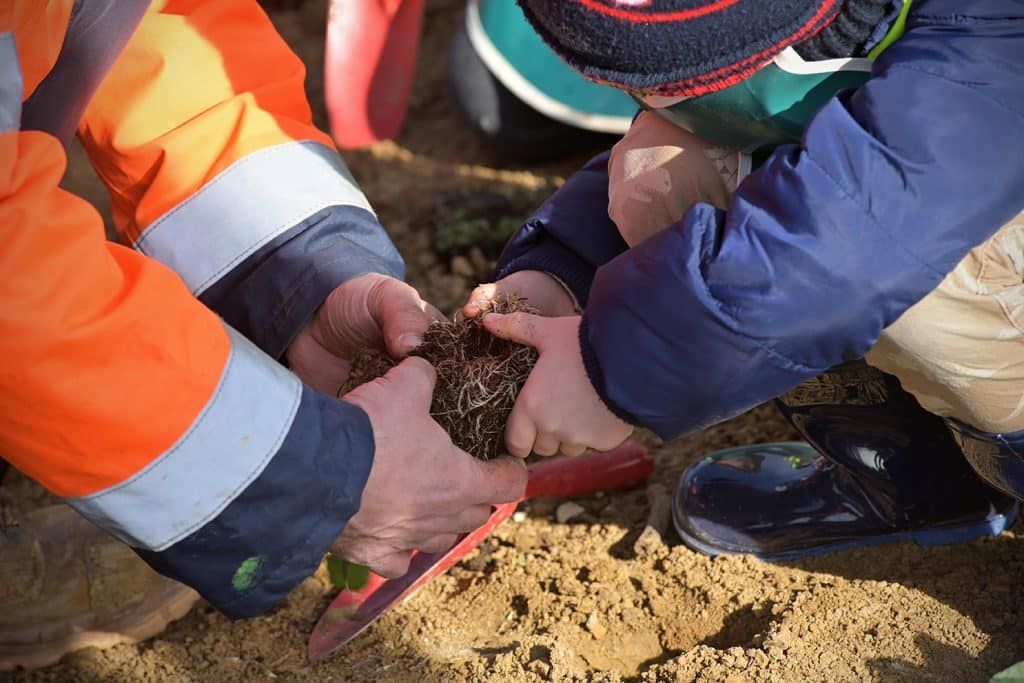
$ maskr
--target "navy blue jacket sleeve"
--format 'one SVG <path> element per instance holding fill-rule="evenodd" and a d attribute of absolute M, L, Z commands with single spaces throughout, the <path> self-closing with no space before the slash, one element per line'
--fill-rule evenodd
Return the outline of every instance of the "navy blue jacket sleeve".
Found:
<path fill-rule="evenodd" d="M 608 160 L 610 153 L 606 152 L 593 158 L 562 185 L 511 238 L 497 262 L 496 280 L 517 271 L 528 269 L 545 271 L 556 276 L 570 288 L 581 306 L 586 306 L 590 288 L 596 269 L 628 248 L 608 214 Z"/>
<path fill-rule="evenodd" d="M 234 267 L 200 295 L 200 300 L 271 356 L 280 359 L 302 327 L 334 288 L 348 280 L 366 273 L 379 273 L 400 279 L 404 278 L 404 263 L 377 219 L 371 212 L 360 206 L 338 204 L 323 209 L 285 230 L 275 239 Z"/>
<path fill-rule="evenodd" d="M 862 88 L 834 99 L 810 122 L 802 145 L 782 148 L 741 184 L 728 213 L 698 204 L 677 225 L 612 260 L 596 273 L 581 330 L 581 346 L 589 376 L 610 407 L 624 419 L 670 437 L 725 419 L 777 395 L 842 360 L 863 356 L 887 326 L 937 285 L 973 247 L 985 240 L 1024 206 L 1024 3 L 1007 0 L 915 0 L 906 34 L 877 59 L 873 78 Z"/>
<path fill-rule="evenodd" d="M 274 236 L 221 269 L 214 282 L 197 293 L 199 299 L 228 323 L 240 354 L 269 373 L 276 372 L 298 397 L 293 414 L 278 440 L 268 446 L 267 463 L 228 496 L 229 502 L 198 528 L 167 547 L 139 548 L 139 553 L 159 571 L 191 585 L 220 610 L 231 617 L 250 617 L 264 612 L 310 575 L 360 506 L 363 490 L 374 460 L 375 444 L 371 421 L 360 407 L 308 389 L 278 364 L 293 339 L 335 287 L 366 272 L 403 278 L 403 261 L 335 150 L 315 143 L 300 142 L 269 149 L 262 154 L 277 155 L 278 164 L 266 164 L 239 183 L 236 176 L 247 171 L 242 163 L 223 174 L 219 189 L 235 174 L 235 185 L 249 190 L 236 201 L 254 201 L 244 214 L 255 224 L 243 246 L 267 232 Z M 252 406 L 243 403 L 237 423 L 223 426 L 225 434 L 242 428 Z M 240 390 L 260 396 L 265 390 L 253 382 Z"/>
<path fill-rule="evenodd" d="M 158 550 L 137 549 L 138 554 L 159 572 L 192 586 L 220 611 L 232 618 L 254 617 L 268 610 L 317 569 L 327 551 L 359 508 L 364 487 L 374 460 L 374 440 L 369 418 L 361 408 L 303 387 L 293 420 L 269 463 L 217 515 L 172 546 Z"/>

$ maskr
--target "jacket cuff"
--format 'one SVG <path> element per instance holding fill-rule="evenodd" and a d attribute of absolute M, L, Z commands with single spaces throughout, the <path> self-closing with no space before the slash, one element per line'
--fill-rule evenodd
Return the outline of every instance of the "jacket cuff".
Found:
<path fill-rule="evenodd" d="M 272 357 L 280 359 L 301 329 L 332 290 L 349 279 L 371 272 L 402 279 L 404 275 L 404 263 L 372 213 L 360 207 L 342 204 L 321 210 L 254 254 L 200 295 L 200 300 Z"/>
<path fill-rule="evenodd" d="M 177 440 L 130 477 L 104 489 L 64 499 L 82 515 L 131 546 L 158 571 L 197 589 L 216 607 L 232 617 L 252 616 L 264 611 L 315 570 L 327 549 L 357 509 L 373 462 L 375 444 L 370 419 L 359 407 L 314 392 L 235 330 L 225 328 L 231 345 L 218 382 L 206 404 Z"/>
<path fill-rule="evenodd" d="M 533 223 L 529 223 L 521 229 L 522 235 L 519 241 L 519 246 L 529 245 L 526 250 L 504 262 L 500 260 L 494 277 L 495 281 L 513 273 L 524 270 L 539 270 L 553 275 L 567 288 L 580 308 L 585 308 L 595 269 L 571 250 L 544 234 L 543 228 Z"/>
<path fill-rule="evenodd" d="M 523 225 L 509 240 L 498 261 L 496 277 L 503 277 L 513 272 L 528 269 L 542 270 L 558 278 L 569 288 L 581 307 L 586 307 L 592 282 L 598 268 L 629 249 L 608 215 L 608 152 L 595 157 L 565 182 Z"/>
<path fill-rule="evenodd" d="M 277 360 L 304 324 L 333 288 L 358 275 L 372 271 L 400 278 L 405 273 L 401 258 L 374 215 L 370 205 L 337 152 L 327 145 L 309 140 L 289 142 L 260 149 L 241 158 L 148 226 L 134 243 L 136 249 L 173 269 L 195 296 Z"/>
<path fill-rule="evenodd" d="M 585 312 L 581 318 L 579 329 L 579 342 L 582 359 L 587 375 L 599 397 L 605 405 L 615 416 L 631 425 L 641 424 L 637 417 L 610 398 L 606 386 L 605 377 L 598 357 L 589 339 L 589 318 Z"/>
<path fill-rule="evenodd" d="M 286 438 L 270 463 L 221 513 L 194 533 L 162 551 L 137 550 L 138 554 L 159 572 L 196 588 L 211 604 L 231 618 L 253 617 L 267 611 L 316 570 L 327 551 L 359 508 L 362 493 L 373 462 L 374 440 L 368 416 L 356 405 L 337 401 L 304 387 L 299 409 Z"/>

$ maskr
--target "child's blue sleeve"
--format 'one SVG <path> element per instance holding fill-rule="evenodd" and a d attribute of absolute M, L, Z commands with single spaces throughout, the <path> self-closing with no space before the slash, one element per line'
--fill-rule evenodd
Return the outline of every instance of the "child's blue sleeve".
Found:
<path fill-rule="evenodd" d="M 496 280 L 516 271 L 530 269 L 545 271 L 557 276 L 570 288 L 581 306 L 585 306 L 596 269 L 628 248 L 608 214 L 608 174 L 607 169 L 609 153 L 605 152 L 592 159 L 580 170 L 571 176 L 524 224 L 511 238 L 498 261 Z"/>
<path fill-rule="evenodd" d="M 773 397 L 841 361 L 862 356 L 888 325 L 940 283 L 970 249 L 985 240 L 1024 206 L 1024 4 L 1007 0 L 916 0 L 906 35 L 881 55 L 870 83 L 829 103 L 810 123 L 802 145 L 781 148 L 740 186 L 728 213 L 698 204 L 679 223 L 606 263 L 595 275 L 581 329 L 581 345 L 588 374 L 605 401 L 620 417 L 669 437 L 720 421 Z"/>

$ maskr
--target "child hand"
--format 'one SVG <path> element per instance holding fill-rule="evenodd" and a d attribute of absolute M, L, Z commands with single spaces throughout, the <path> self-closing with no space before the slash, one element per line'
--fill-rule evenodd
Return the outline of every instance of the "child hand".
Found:
<path fill-rule="evenodd" d="M 486 314 L 482 324 L 495 336 L 533 346 L 540 352 L 540 356 L 518 397 L 506 427 L 506 444 L 511 455 L 526 457 L 531 451 L 539 455 L 553 455 L 559 451 L 567 455 L 579 455 L 588 448 L 608 450 L 618 445 L 629 436 L 633 428 L 608 410 L 594 388 L 584 368 L 579 343 L 580 316 L 549 318 L 520 312 L 505 315 Z"/>
<path fill-rule="evenodd" d="M 536 270 L 522 270 L 511 274 L 497 282 L 480 285 L 473 290 L 462 310 L 463 314 L 468 318 L 476 317 L 489 307 L 489 302 L 502 295 L 515 294 L 523 298 L 543 316 L 570 316 L 577 312 L 575 301 L 565 286 L 552 276 L 545 272 Z"/>

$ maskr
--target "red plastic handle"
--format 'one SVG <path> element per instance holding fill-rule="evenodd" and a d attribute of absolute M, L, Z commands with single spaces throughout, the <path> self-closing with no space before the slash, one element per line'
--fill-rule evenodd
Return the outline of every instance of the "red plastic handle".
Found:
<path fill-rule="evenodd" d="M 529 478 L 524 499 L 535 497 L 570 497 L 602 491 L 618 490 L 631 487 L 641 483 L 649 477 L 655 467 L 650 449 L 646 445 L 631 439 L 614 449 L 604 452 L 590 452 L 574 457 L 557 457 L 536 462 L 530 466 Z"/>
<path fill-rule="evenodd" d="M 425 5 L 425 0 L 331 0 L 327 20 L 324 85 L 326 106 L 334 139 L 341 149 L 358 148 L 382 140 L 396 138 L 400 133 L 406 114 L 418 57 Z"/>

